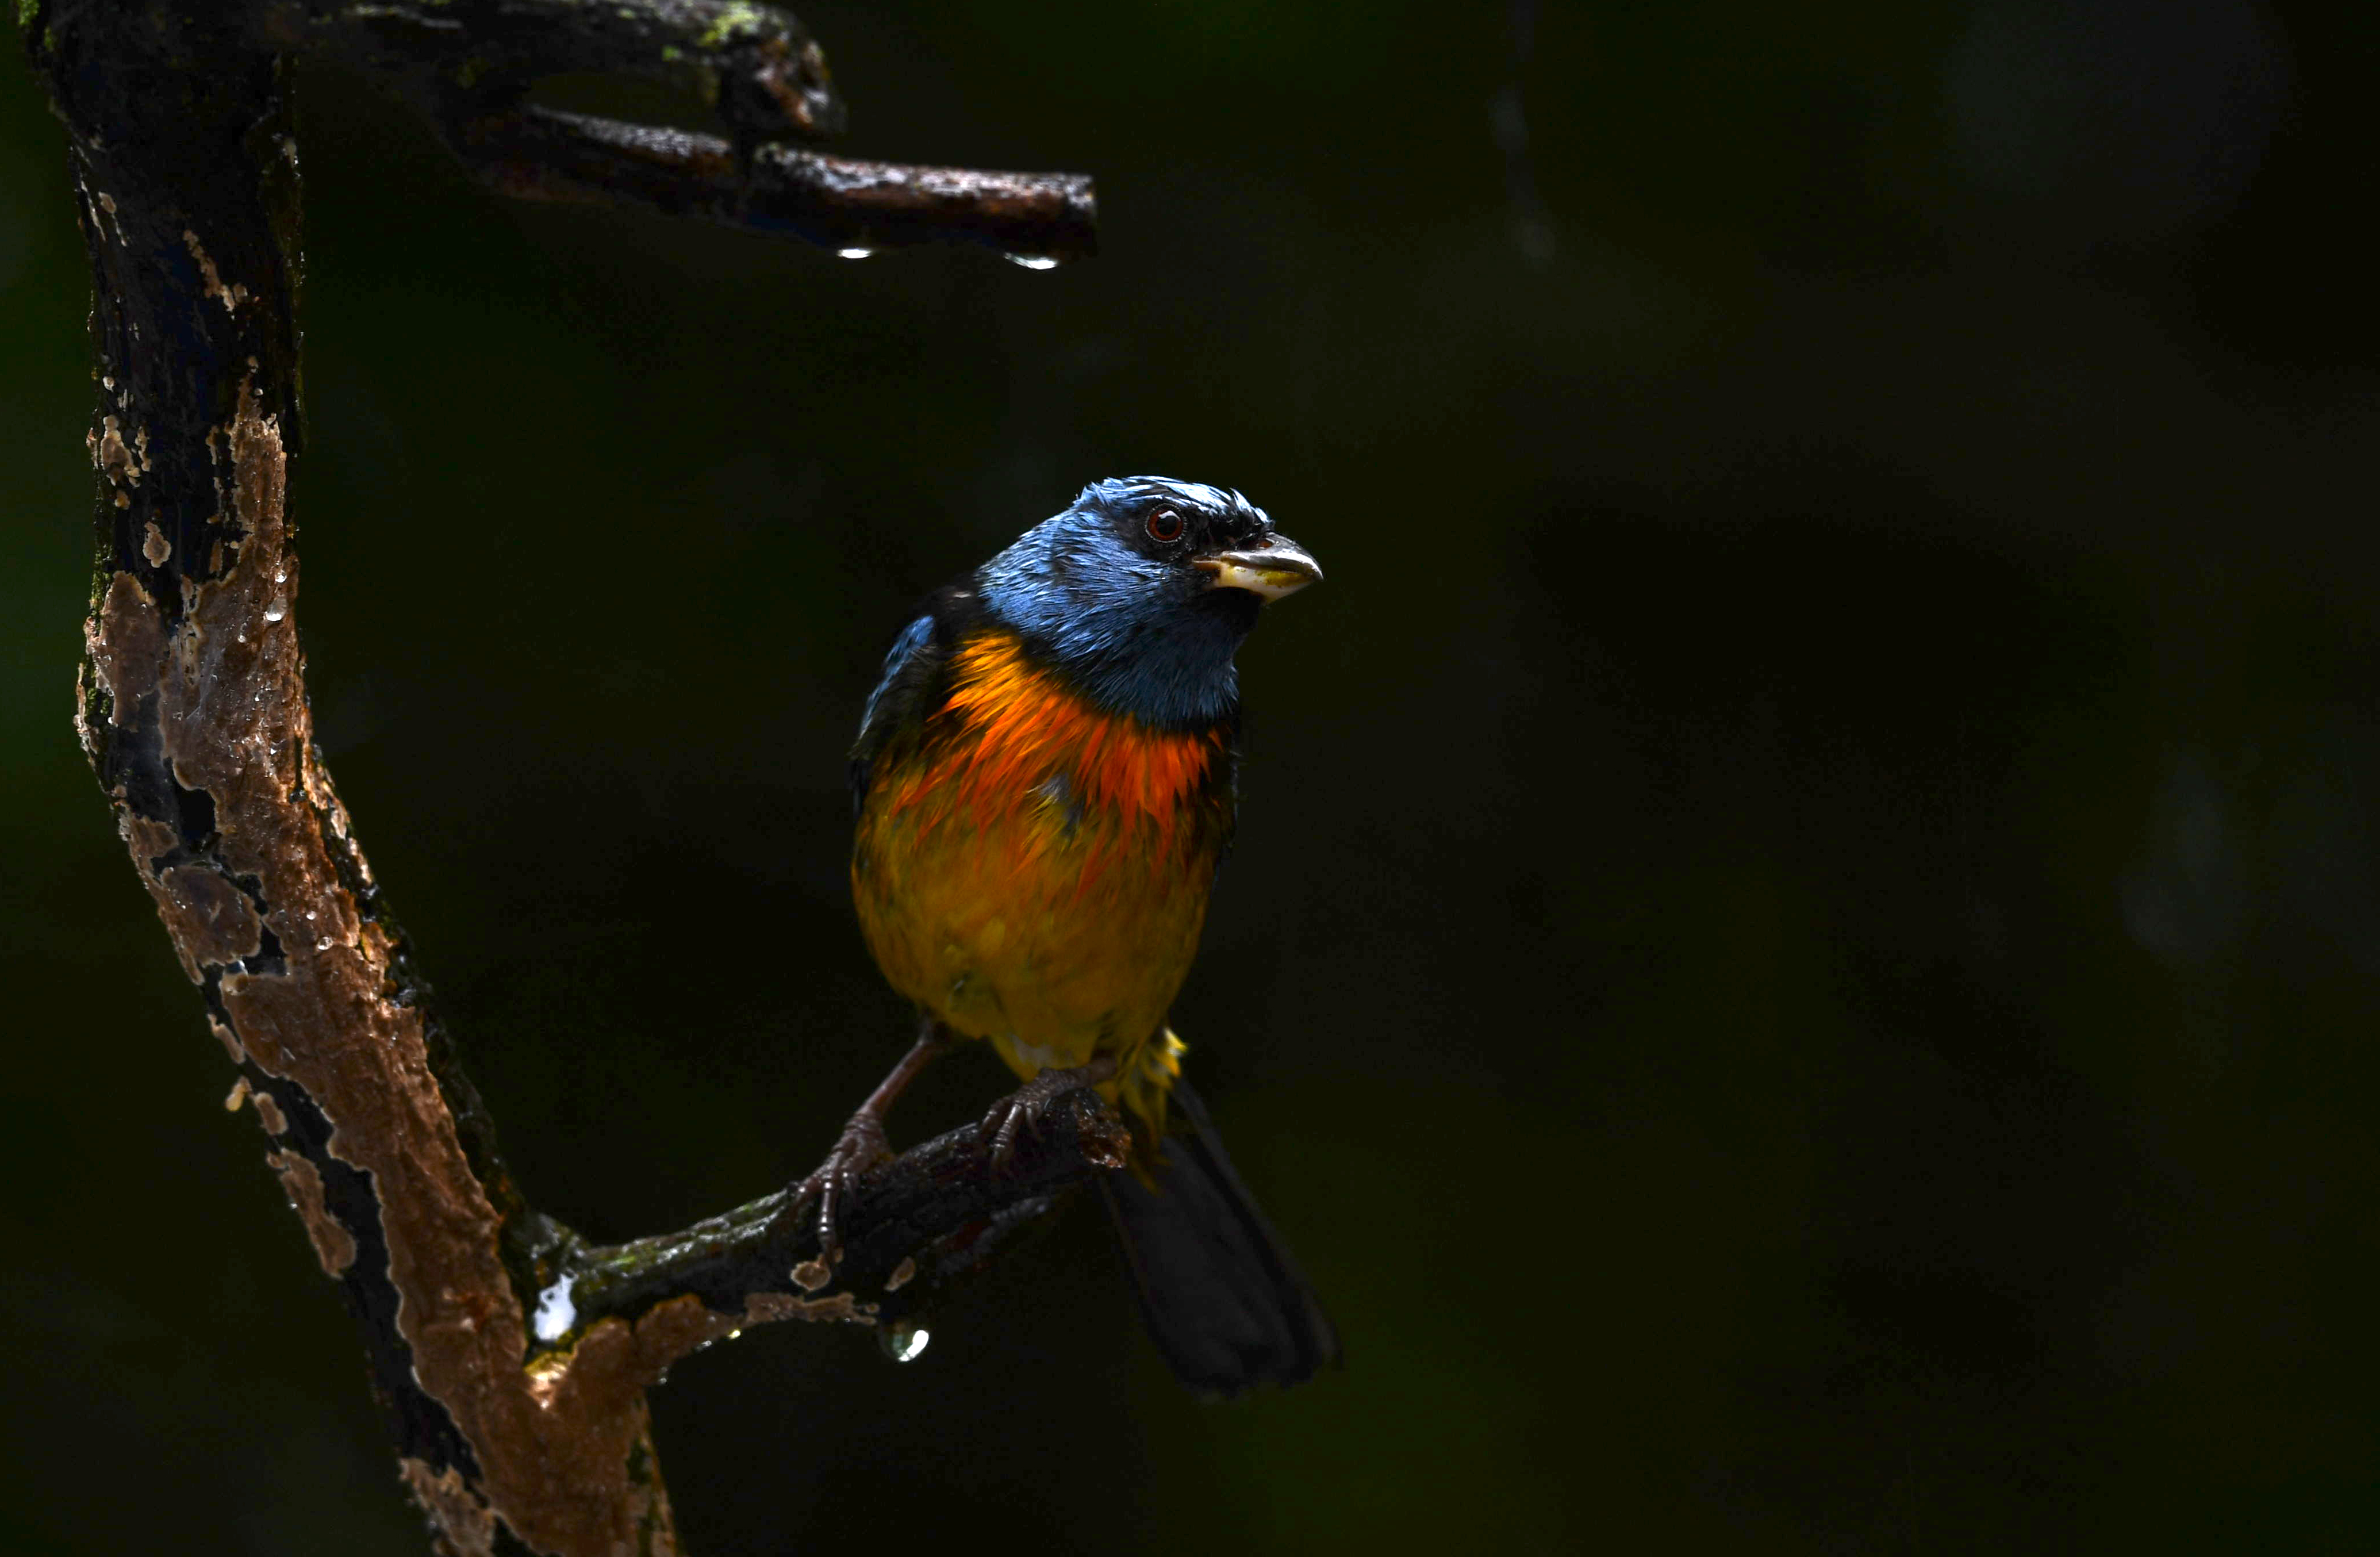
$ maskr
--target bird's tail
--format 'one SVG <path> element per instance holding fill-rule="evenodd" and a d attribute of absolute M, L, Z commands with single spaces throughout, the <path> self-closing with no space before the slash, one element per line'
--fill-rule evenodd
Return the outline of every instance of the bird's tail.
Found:
<path fill-rule="evenodd" d="M 1340 1357 L 1339 1337 L 1305 1278 L 1241 1181 L 1194 1091 L 1177 1080 L 1171 1089 L 1176 1116 L 1186 1127 L 1166 1137 L 1153 1172 L 1146 1181 L 1128 1168 L 1109 1173 L 1102 1186 L 1136 1282 L 1148 1333 L 1183 1382 L 1201 1393 L 1232 1395 L 1259 1383 L 1296 1384 Z"/>

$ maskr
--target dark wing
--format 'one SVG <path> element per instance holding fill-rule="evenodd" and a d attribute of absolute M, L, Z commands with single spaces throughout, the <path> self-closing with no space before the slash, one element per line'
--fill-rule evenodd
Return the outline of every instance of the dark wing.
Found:
<path fill-rule="evenodd" d="M 868 699 L 849 762 L 849 777 L 856 805 L 865 797 L 872 766 L 892 735 L 923 715 L 920 706 L 941 668 L 942 656 L 935 637 L 935 619 L 929 614 L 917 617 L 899 635 L 887 655 L 881 678 Z"/>
<path fill-rule="evenodd" d="M 945 673 L 949 648 L 980 612 L 970 581 L 963 581 L 936 591 L 897 638 L 887 655 L 881 678 L 868 697 L 849 761 L 849 775 L 856 806 L 866 795 L 874 764 L 894 735 L 917 724 L 940 704 L 947 689 Z"/>
<path fill-rule="evenodd" d="M 1215 867 L 1218 876 L 1231 854 L 1236 832 L 1236 815 L 1239 799 L 1238 777 L 1242 753 L 1243 715 L 1235 699 L 1223 719 L 1214 728 L 1223 748 L 1223 758 L 1209 772 L 1206 799 L 1220 811 L 1220 828 Z"/>

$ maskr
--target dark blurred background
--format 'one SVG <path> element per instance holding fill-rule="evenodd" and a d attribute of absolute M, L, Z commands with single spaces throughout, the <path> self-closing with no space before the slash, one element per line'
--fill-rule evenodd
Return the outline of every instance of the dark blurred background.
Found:
<path fill-rule="evenodd" d="M 1227 1138 L 1339 1315 L 1349 1367 L 1300 1393 L 1214 1408 L 1178 1392 L 1144 1342 L 1103 1220 L 1088 1205 L 947 1306 L 922 1362 L 894 1367 L 861 1332 L 773 1326 L 685 1363 L 654 1401 L 681 1524 L 700 1554 L 1001 1545 L 1161 1552 L 1500 1550 L 2366 1551 L 2380 1544 L 2374 1110 L 2380 1075 L 2380 566 L 2370 469 L 2380 446 L 2380 295 L 2365 239 L 2380 130 L 2380 12 L 2215 0 L 1579 6 L 835 2 L 804 6 L 853 103 L 856 154 L 1097 173 L 1103 256 L 1049 274 L 957 249 L 867 260 L 629 214 L 512 206 L 468 185 L 418 127 L 358 79 L 307 76 L 309 447 L 297 471 L 314 701 L 331 764 L 535 1199 L 598 1238 L 655 1232 L 765 1192 L 808 1167 L 909 1034 L 846 906 L 844 743 L 904 608 L 1100 476 L 1151 470 L 1241 487 L 1325 562 L 1330 582 L 1271 614 L 1242 659 L 1253 714 L 1242 833 L 1176 1018 Z M 343 1312 L 282 1202 L 253 1122 L 214 1107 L 231 1079 L 72 740 L 69 697 L 89 575 L 87 284 L 55 126 L 13 62 L 0 88 L 0 960 L 6 1006 L 0 1548 L 32 1552 L 419 1553 Z M 969 1116 L 1007 1083 L 982 1055 L 948 1064 L 895 1120 L 906 1141 Z M 555 100 L 650 116 L 686 106 L 565 81 Z"/>

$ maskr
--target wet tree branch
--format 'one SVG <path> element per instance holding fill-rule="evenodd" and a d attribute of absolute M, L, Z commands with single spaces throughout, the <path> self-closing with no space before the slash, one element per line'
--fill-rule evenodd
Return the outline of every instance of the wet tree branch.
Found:
<path fill-rule="evenodd" d="M 659 81 L 710 107 L 740 138 L 815 137 L 842 131 L 847 114 L 832 87 L 823 53 L 796 18 L 781 8 L 726 0 L 252 0 L 239 9 L 251 43 L 266 51 L 334 59 L 374 74 L 442 118 L 461 120 L 517 97 L 536 78 L 571 71 L 635 77 Z"/>
<path fill-rule="evenodd" d="M 761 145 L 746 158 L 719 138 L 529 108 L 468 125 L 457 150 L 489 185 L 514 197 L 631 205 L 792 236 L 848 253 L 936 241 L 977 241 L 1034 266 L 1090 255 L 1096 249 L 1095 203 L 1090 178 L 1081 175 L 1013 173 L 885 164 L 841 158 L 779 145 Z"/>
<path fill-rule="evenodd" d="M 259 47 L 338 60 L 376 77 L 423 111 L 436 134 L 487 184 L 515 197 L 620 204 L 721 221 L 851 252 L 945 240 L 986 244 L 1028 261 L 1087 258 L 1096 249 L 1094 189 L 1087 176 L 923 167 L 831 157 L 767 142 L 777 137 L 808 140 L 840 132 L 847 117 L 819 46 L 786 12 L 727 0 L 426 0 L 411 5 L 338 0 L 261 0 L 247 11 L 249 34 Z M 732 140 L 537 109 L 521 101 L 536 79 L 568 71 L 641 77 L 675 87 L 717 114 Z"/>
<path fill-rule="evenodd" d="M 1021 1143 L 1011 1160 L 995 1173 L 975 1125 L 960 1128 L 908 1151 L 865 1182 L 858 1197 L 840 1217 L 842 1246 L 832 1270 L 820 1262 L 814 1218 L 783 1191 L 678 1232 L 617 1246 L 572 1247 L 556 1262 L 557 1281 L 542 1293 L 535 1328 L 550 1356 L 558 1356 L 593 1329 L 625 1320 L 642 1332 L 657 1312 L 692 1297 L 700 1299 L 708 1338 L 759 1320 L 794 1317 L 896 1326 L 925 1308 L 938 1293 L 987 1260 L 1014 1231 L 1039 1216 L 1093 1170 L 1124 1166 L 1129 1135 L 1095 1092 L 1083 1088 L 1055 1105 L 1042 1133 Z"/>
<path fill-rule="evenodd" d="M 644 69 L 696 90 L 737 135 L 817 132 L 841 118 L 816 47 L 783 12 L 691 0 L 451 0 L 440 5 L 177 4 L 173 0 L 30 0 L 17 8 L 21 38 L 64 125 L 91 278 L 97 571 L 78 688 L 77 727 L 140 876 L 270 1145 L 267 1161 L 356 1319 L 407 1483 L 447 1554 L 675 1552 L 643 1393 L 674 1357 L 748 1324 L 787 1317 L 892 1323 L 1077 1184 L 1122 1162 L 1121 1126 L 1087 1092 L 1052 1112 L 1046 1134 L 996 1174 L 965 1132 L 922 1146 L 870 1178 L 844 1213 L 845 1256 L 826 1270 L 805 1224 L 772 1198 L 670 1236 L 599 1249 L 528 1206 L 504 1168 L 488 1112 L 470 1084 L 315 747 L 296 619 L 301 584 L 287 490 L 301 447 L 298 365 L 299 180 L 288 107 L 294 55 L 326 53 L 407 80 L 443 125 L 478 127 L 465 145 L 503 188 L 621 191 L 665 210 L 719 214 L 840 243 L 856 221 L 873 242 L 956 236 L 1050 253 L 1069 240 L 1033 223 L 1076 223 L 1087 252 L 1088 189 L 990 175 L 880 169 L 760 146 L 747 158 L 701 139 L 535 113 L 516 101 L 525 79 L 551 68 Z"/>

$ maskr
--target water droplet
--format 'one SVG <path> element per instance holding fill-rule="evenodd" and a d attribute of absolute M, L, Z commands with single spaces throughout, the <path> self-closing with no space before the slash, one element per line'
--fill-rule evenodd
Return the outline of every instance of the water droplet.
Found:
<path fill-rule="evenodd" d="M 1041 255 L 1009 253 L 1002 256 L 1010 262 L 1030 271 L 1042 272 L 1055 269 L 1062 262 L 1055 257 Z"/>
<path fill-rule="evenodd" d="M 838 249 L 837 253 L 838 257 L 847 260 L 862 260 L 872 256 L 873 249 L 867 247 L 855 246 Z"/>
<path fill-rule="evenodd" d="M 286 583 L 286 575 L 285 570 L 276 570 L 273 582 L 278 584 Z"/>
<path fill-rule="evenodd" d="M 534 1332 L 540 1341 L 552 1342 L 561 1339 L 575 1325 L 577 1317 L 570 1293 L 577 1278 L 575 1274 L 565 1273 L 557 1283 L 542 1291 L 533 1322 Z"/>
<path fill-rule="evenodd" d="M 316 946 L 316 951 L 326 951 L 331 948 L 333 943 L 330 937 L 323 937 L 318 940 Z"/>
<path fill-rule="evenodd" d="M 896 1320 L 880 1328 L 878 1333 L 879 1344 L 885 1356 L 896 1363 L 913 1362 L 925 1354 L 929 1341 L 929 1330 L 906 1320 Z"/>
<path fill-rule="evenodd" d="M 279 623 L 286 614 L 285 602 L 276 598 L 273 603 L 267 607 L 263 614 L 264 620 L 268 623 Z"/>

